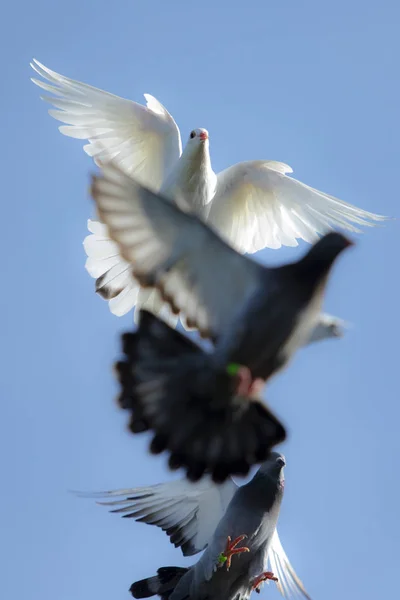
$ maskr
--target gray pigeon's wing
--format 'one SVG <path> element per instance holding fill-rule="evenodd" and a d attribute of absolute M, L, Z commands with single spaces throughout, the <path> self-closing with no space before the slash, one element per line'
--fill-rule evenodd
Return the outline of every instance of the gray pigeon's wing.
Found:
<path fill-rule="evenodd" d="M 191 556 L 201 551 L 206 547 L 214 532 L 237 488 L 236 484 L 230 478 L 222 485 L 215 485 L 209 477 L 205 476 L 195 484 L 183 479 L 147 487 L 116 490 L 91 494 L 81 494 L 79 496 L 97 498 L 117 498 L 125 495 L 125 498 L 110 500 L 98 503 L 104 506 L 112 507 L 111 512 L 119 514 L 126 518 L 132 518 L 138 521 L 157 526 L 166 532 L 175 547 L 180 547 L 184 556 Z"/>
<path fill-rule="evenodd" d="M 102 165 L 103 176 L 93 176 L 92 193 L 100 218 L 107 226 L 111 237 L 119 246 L 122 256 L 132 264 L 134 275 L 143 286 L 157 287 L 176 313 L 182 312 L 190 326 L 197 327 L 203 336 L 215 338 L 234 321 L 238 311 L 257 288 L 263 268 L 235 251 L 208 227 L 193 215 L 183 212 L 160 196 L 141 186 L 113 164 Z"/>
<path fill-rule="evenodd" d="M 288 598 L 295 596 L 302 596 L 309 600 L 311 600 L 305 589 L 304 585 L 295 572 L 284 550 L 279 538 L 277 530 L 275 530 L 268 553 L 268 558 L 272 571 L 278 579 L 277 586 L 283 597 Z"/>

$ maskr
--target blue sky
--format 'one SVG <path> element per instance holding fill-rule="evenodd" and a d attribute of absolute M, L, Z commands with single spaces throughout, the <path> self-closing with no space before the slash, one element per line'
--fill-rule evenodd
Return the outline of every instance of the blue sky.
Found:
<path fill-rule="evenodd" d="M 58 72 L 141 102 L 146 91 L 156 96 L 177 119 L 184 141 L 193 127 L 205 127 L 210 131 L 213 166 L 217 171 L 241 160 L 265 158 L 284 161 L 293 167 L 295 178 L 374 212 L 398 217 L 399 195 L 397 180 L 400 135 L 398 66 L 400 9 L 396 1 L 323 3 L 315 1 L 273 3 L 257 0 L 232 6 L 232 2 L 136 1 L 55 3 L 47 1 L 7 3 L 0 26 L 2 59 L 2 210 L 3 276 L 0 392 L 2 399 L 0 426 L 2 595 L 6 599 L 75 600 L 127 598 L 131 581 L 154 573 L 157 566 L 188 564 L 157 529 L 114 517 L 92 502 L 75 498 L 68 489 L 97 490 L 155 483 L 169 478 L 164 461 L 146 455 L 146 437 L 131 438 L 125 431 L 126 416 L 117 410 L 111 366 L 119 351 L 119 333 L 130 327 L 132 315 L 119 319 L 109 313 L 106 303 L 95 295 L 93 283 L 85 271 L 82 242 L 93 207 L 87 195 L 88 175 L 93 166 L 77 141 L 62 137 L 30 79 L 29 61 L 34 57 Z M 299 353 L 291 368 L 274 381 L 268 391 L 268 400 L 288 426 L 291 436 L 283 448 L 287 458 L 285 497 L 278 529 L 287 554 L 314 600 L 393 598 L 399 561 L 400 506 L 399 462 L 399 278 L 398 221 L 357 237 L 357 245 L 337 262 L 327 294 L 325 309 L 355 323 L 343 341 L 324 342 Z M 261 259 L 276 263 L 298 255 L 306 246 L 262 253 Z M 260 597 L 278 598 L 278 592 L 269 586 Z"/>

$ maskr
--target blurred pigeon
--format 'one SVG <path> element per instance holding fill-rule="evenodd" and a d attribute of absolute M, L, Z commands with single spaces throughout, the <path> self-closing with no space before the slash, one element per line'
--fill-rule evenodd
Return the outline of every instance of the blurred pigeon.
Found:
<path fill-rule="evenodd" d="M 160 376 L 164 370 L 171 373 L 171 377 L 157 392 L 167 398 L 172 398 L 182 422 L 186 423 L 186 414 L 181 412 L 188 397 L 197 402 L 197 377 L 175 378 L 172 373 L 181 369 L 182 362 L 193 363 L 197 372 L 202 361 L 205 369 L 212 368 L 209 355 L 197 345 L 146 311 L 141 310 L 138 330 L 134 333 L 127 333 L 122 336 L 125 359 L 115 365 L 121 388 L 118 403 L 122 408 L 131 411 L 130 430 L 136 434 L 151 429 L 151 420 L 146 417 L 146 403 L 140 399 L 145 389 L 145 399 L 150 390 L 153 395 L 160 384 Z M 225 374 L 226 392 L 230 396 L 224 400 L 222 389 L 218 405 L 202 402 L 202 420 L 207 423 L 207 427 L 199 427 L 196 433 L 196 445 L 202 449 L 207 445 L 210 434 L 208 425 L 212 422 L 220 437 L 219 445 L 214 450 L 212 472 L 215 479 L 219 481 L 227 476 L 227 457 L 230 471 L 237 474 L 246 474 L 252 461 L 260 462 L 267 457 L 271 448 L 280 443 L 286 438 L 286 430 L 277 418 L 261 400 L 259 393 L 246 398 L 230 398 L 236 391 L 238 381 Z M 327 314 L 320 314 L 321 321 L 313 331 L 309 343 L 331 336 L 341 336 L 341 322 Z M 196 480 L 203 473 L 204 463 L 197 461 L 187 463 L 187 458 L 182 462 L 187 468 L 188 477 Z M 176 444 L 182 455 L 182 449 L 172 437 L 169 446 L 171 451 L 170 468 L 181 466 L 174 451 Z M 158 434 L 149 448 L 154 452 L 158 452 L 161 425 L 157 425 Z M 176 426 L 171 422 L 168 426 L 168 432 Z M 190 435 L 184 430 L 185 439 L 191 440 Z M 175 418 L 174 409 L 167 413 Z M 193 421 L 193 415 L 188 414 L 189 421 Z M 189 408 L 190 412 L 196 408 L 192 404 Z M 244 457 L 254 457 L 248 462 Z"/>
<path fill-rule="evenodd" d="M 108 287 L 109 278 L 103 278 L 105 268 L 112 268 L 110 286 L 117 285 L 118 293 L 109 299 L 110 312 L 118 316 L 124 316 L 137 302 L 137 307 L 143 306 L 155 314 L 157 314 L 172 326 L 176 325 L 178 317 L 172 313 L 168 305 L 161 302 L 159 291 L 143 289 L 135 282 L 131 267 L 128 262 L 121 258 L 117 244 L 108 238 L 108 232 L 107 227 L 98 221 L 88 220 L 88 228 L 93 233 L 84 239 L 84 246 L 89 257 L 86 263 L 86 267 L 92 276 L 98 278 L 98 292 L 108 299 L 108 292 L 103 294 L 103 282 L 108 290 L 112 288 Z M 305 345 L 325 339 L 342 337 L 344 333 L 345 321 L 337 317 L 325 314 L 320 315 L 319 320 Z M 121 281 L 116 274 L 122 263 L 124 276 L 130 283 L 120 292 Z M 135 311 L 135 322 L 138 323 L 138 311 Z"/>
<path fill-rule="evenodd" d="M 138 337 L 139 341 L 128 345 L 120 373 L 123 390 L 122 406 L 133 410 L 132 432 L 137 413 L 156 434 L 152 444 L 153 452 L 171 451 L 171 467 L 186 466 L 192 478 L 200 477 L 207 468 L 222 479 L 236 472 L 247 472 L 249 465 L 261 460 L 247 439 L 228 436 L 232 444 L 221 446 L 234 417 L 236 432 L 245 418 L 250 439 L 256 439 L 260 420 L 249 419 L 249 399 L 259 396 L 262 385 L 276 372 L 285 366 L 299 347 L 306 342 L 318 321 L 328 275 L 337 256 L 352 243 L 339 233 L 331 233 L 321 238 L 301 260 L 281 267 L 265 267 L 238 253 L 192 213 L 185 212 L 139 184 L 110 162 L 103 167 L 103 176 L 93 176 L 92 193 L 101 219 L 106 223 L 124 258 L 131 263 L 134 275 L 142 285 L 158 289 L 175 313 L 181 312 L 190 327 L 196 327 L 202 336 L 213 340 L 214 352 L 206 354 L 190 347 L 188 340 L 173 338 L 171 330 L 148 318 Z M 132 373 L 141 386 L 129 388 Z M 218 420 L 210 415 L 220 413 Z M 278 434 L 275 427 L 272 439 Z"/>
<path fill-rule="evenodd" d="M 116 490 L 91 494 L 79 494 L 82 496 L 109 500 L 97 503 L 112 508 L 111 512 L 152 525 L 156 525 L 166 532 L 175 547 L 180 547 L 184 556 L 192 556 L 204 550 L 213 540 L 213 535 L 226 512 L 231 501 L 240 488 L 230 478 L 223 484 L 215 485 L 207 475 L 195 484 L 183 479 L 146 487 Z M 261 570 L 269 569 L 278 576 L 277 586 L 285 599 L 296 595 L 308 597 L 304 587 L 294 570 L 283 548 L 275 525 L 270 525 L 275 527 L 266 551 L 266 560 Z M 275 480 L 280 474 L 274 466 L 277 458 L 284 458 L 274 452 L 266 464 L 259 470 L 258 479 L 254 478 L 248 486 L 252 494 L 258 488 L 260 477 L 264 487 L 267 482 L 265 494 L 257 494 L 264 509 L 272 516 L 272 512 L 268 510 L 269 488 L 274 485 L 273 480 L 266 481 L 265 473 L 272 467 L 272 474 Z M 178 569 L 175 573 L 177 579 L 185 573 L 186 569 Z M 174 574 L 170 570 L 168 577 L 170 585 Z M 156 575 L 153 581 L 159 588 L 160 582 Z M 239 529 L 228 533 L 232 538 Z M 148 589 L 150 584 L 142 584 L 142 589 Z M 244 510 L 249 506 L 245 501 Z M 138 584 L 134 584 L 138 593 Z"/>
<path fill-rule="evenodd" d="M 222 482 L 231 474 L 247 474 L 251 465 L 265 460 L 274 446 L 286 439 L 286 431 L 277 418 L 260 399 L 260 388 L 242 397 L 238 390 L 240 379 L 226 372 L 218 373 L 215 381 L 208 381 L 214 368 L 212 355 L 149 312 L 141 310 L 137 332 L 123 335 L 124 359 L 115 365 L 122 390 L 118 399 L 119 406 L 131 413 L 129 428 L 135 434 L 153 429 L 154 435 L 150 448 L 151 452 L 158 453 L 166 449 L 170 452 L 169 466 L 173 469 L 185 466 L 189 480 L 197 481 L 208 469 L 215 481 Z"/>
<path fill-rule="evenodd" d="M 338 227 L 355 232 L 361 231 L 358 226 L 370 226 L 383 221 L 385 217 L 362 210 L 308 186 L 288 176 L 293 170 L 283 162 L 264 160 L 243 162 L 230 167 L 216 175 L 212 170 L 209 152 L 209 133 L 201 128 L 192 130 L 183 151 L 179 129 L 171 115 L 153 96 L 145 94 L 146 107 L 58 74 L 34 59 L 31 66 L 43 80 L 31 79 L 35 84 L 54 95 L 41 97 L 56 108 L 49 111 L 50 115 L 65 124 L 59 127 L 60 132 L 70 137 L 88 140 L 83 150 L 99 164 L 113 160 L 124 172 L 155 191 L 159 190 L 168 199 L 185 204 L 202 218 L 212 224 L 224 239 L 240 252 L 253 253 L 266 247 L 297 246 L 299 238 L 310 243 L 316 242 L 318 235 Z M 96 291 L 109 302 L 110 311 L 119 316 L 125 314 L 134 306 L 143 306 L 175 325 L 177 320 L 162 303 L 158 290 L 141 290 L 127 262 L 120 255 L 117 247 L 109 238 L 107 229 L 100 223 L 90 220 L 87 225 L 91 233 L 83 242 L 88 257 L 86 267 L 91 276 L 96 278 Z"/>
<path fill-rule="evenodd" d="M 300 596 L 309 597 L 291 565 L 283 549 L 276 529 L 284 487 L 283 468 L 286 462 L 282 455 L 274 452 L 248 484 L 238 487 L 230 480 L 223 487 L 215 486 L 208 481 L 193 485 L 180 481 L 132 491 L 134 496 L 122 502 L 128 506 L 116 510 L 144 522 L 156 524 L 164 529 L 176 546 L 181 546 L 184 555 L 192 555 L 206 548 L 204 553 L 195 565 L 186 569 L 171 567 L 161 568 L 155 577 L 136 582 L 129 588 L 134 598 L 144 598 L 158 595 L 165 599 L 180 600 L 187 598 L 194 600 L 216 600 L 222 597 L 226 600 L 247 599 L 253 590 L 259 590 L 263 581 L 275 581 L 283 597 Z"/>

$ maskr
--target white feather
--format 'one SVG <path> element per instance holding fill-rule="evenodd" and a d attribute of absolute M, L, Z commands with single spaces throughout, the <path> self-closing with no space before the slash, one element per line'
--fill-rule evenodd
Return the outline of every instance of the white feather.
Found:
<path fill-rule="evenodd" d="M 318 236 L 333 228 L 340 228 L 355 232 L 360 232 L 359 226 L 372 226 L 384 221 L 386 217 L 367 212 L 308 186 L 288 176 L 293 171 L 287 164 L 276 161 L 249 161 L 232 166 L 216 176 L 211 167 L 208 140 L 201 144 L 190 138 L 183 153 L 179 130 L 172 116 L 158 100 L 149 94 L 145 94 L 146 106 L 141 105 L 56 73 L 34 59 L 31 66 L 42 79 L 31 79 L 35 84 L 53 96 L 46 95 L 41 98 L 55 107 L 48 112 L 52 117 L 65 124 L 58 128 L 66 136 L 88 140 L 83 150 L 99 164 L 113 161 L 125 172 L 155 191 L 160 190 L 167 198 L 176 202 L 181 208 L 195 210 L 215 227 L 223 238 L 240 252 L 254 253 L 266 247 L 276 249 L 283 245 L 295 247 L 300 239 L 312 244 Z M 126 272 L 127 264 L 119 254 L 117 246 L 109 240 L 106 226 L 89 220 L 88 227 L 92 234 L 85 238 L 84 247 L 88 257 L 86 267 L 91 276 L 97 278 L 111 269 L 122 274 Z M 132 277 L 125 276 L 126 292 L 109 301 L 110 310 L 120 316 L 140 303 L 141 295 L 137 293 L 137 284 Z M 164 303 L 153 303 L 159 314 L 167 311 Z M 121 214 L 121 226 L 126 218 Z"/>
<path fill-rule="evenodd" d="M 304 586 L 294 570 L 284 550 L 279 538 L 278 531 L 275 530 L 268 553 L 268 557 L 271 570 L 278 578 L 277 586 L 283 597 L 288 598 L 298 596 L 304 596 L 309 600 L 310 598 L 306 591 Z"/>
<path fill-rule="evenodd" d="M 204 477 L 198 482 L 192 483 L 184 479 L 148 487 L 125 489 L 89 494 L 79 494 L 85 497 L 104 498 L 109 499 L 98 504 L 112 508 L 112 512 L 120 513 L 135 518 L 139 518 L 148 523 L 157 520 L 155 524 L 163 529 L 178 527 L 182 532 L 182 544 L 190 541 L 191 547 L 185 554 L 195 554 L 204 549 L 213 535 L 216 528 L 237 488 L 236 484 L 230 478 L 222 485 L 215 485 L 209 477 Z M 157 512 L 157 519 L 153 517 Z"/>
<path fill-rule="evenodd" d="M 139 179 L 142 183 L 158 189 L 166 175 L 178 159 L 182 152 L 180 132 L 170 113 L 153 97 L 146 94 L 147 107 L 80 82 L 63 76 L 49 69 L 34 59 L 31 66 L 37 74 L 45 80 L 31 79 L 36 85 L 56 95 L 56 99 L 44 95 L 44 100 L 53 104 L 57 110 L 50 110 L 50 115 L 57 120 L 67 124 L 58 128 L 65 136 L 89 140 L 89 148 L 85 145 L 85 149 L 96 161 L 100 159 L 104 162 L 113 158 L 122 169 Z"/>
<path fill-rule="evenodd" d="M 365 211 L 329 195 L 312 188 L 286 175 L 293 171 L 286 165 L 272 161 L 250 161 L 237 164 L 218 174 L 216 192 L 208 212 L 207 220 L 216 227 L 223 237 L 240 251 L 253 253 L 267 247 L 278 248 L 283 245 L 297 246 L 299 238 L 311 244 L 321 235 L 332 229 L 339 228 L 354 232 L 360 232 L 359 225 L 372 226 L 384 221 L 386 217 Z"/>
<path fill-rule="evenodd" d="M 114 513 L 155 525 L 165 530 L 172 528 L 179 528 L 181 535 L 180 546 L 190 542 L 190 547 L 183 551 L 184 555 L 192 555 L 203 551 L 211 541 L 215 531 L 238 487 L 230 478 L 223 484 L 216 484 L 206 475 L 198 482 L 192 483 L 184 478 L 163 484 L 138 488 L 129 488 L 88 494 L 80 492 L 80 496 L 98 499 L 98 504 L 108 507 Z M 277 588 L 285 598 L 303 595 L 310 600 L 304 586 L 294 570 L 281 544 L 277 530 L 275 528 L 267 556 L 267 567 L 269 562 L 272 571 L 278 578 Z"/>

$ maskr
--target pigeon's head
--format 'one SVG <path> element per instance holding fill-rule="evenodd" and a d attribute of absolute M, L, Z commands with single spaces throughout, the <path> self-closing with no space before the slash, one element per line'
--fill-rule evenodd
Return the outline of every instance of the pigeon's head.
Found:
<path fill-rule="evenodd" d="M 355 244 L 341 233 L 336 232 L 332 232 L 327 234 L 317 241 L 305 257 L 309 260 L 318 261 L 323 263 L 332 264 L 342 251 Z"/>
<path fill-rule="evenodd" d="M 308 252 L 299 262 L 295 263 L 295 269 L 301 277 L 304 284 L 307 280 L 312 287 L 325 280 L 326 277 L 338 256 L 347 248 L 354 245 L 353 242 L 343 235 L 336 232 L 332 232 L 327 234 L 316 242 Z"/>
<path fill-rule="evenodd" d="M 203 128 L 196 128 L 198 129 L 193 129 L 190 133 L 189 137 L 188 144 L 192 146 L 196 145 L 196 146 L 205 144 L 208 140 L 209 139 L 209 135 L 207 130 Z"/>
<path fill-rule="evenodd" d="M 283 470 L 286 464 L 285 456 L 280 453 L 276 452 L 271 452 L 267 460 L 261 465 L 257 474 L 263 476 L 267 476 L 275 480 L 283 481 Z"/>

